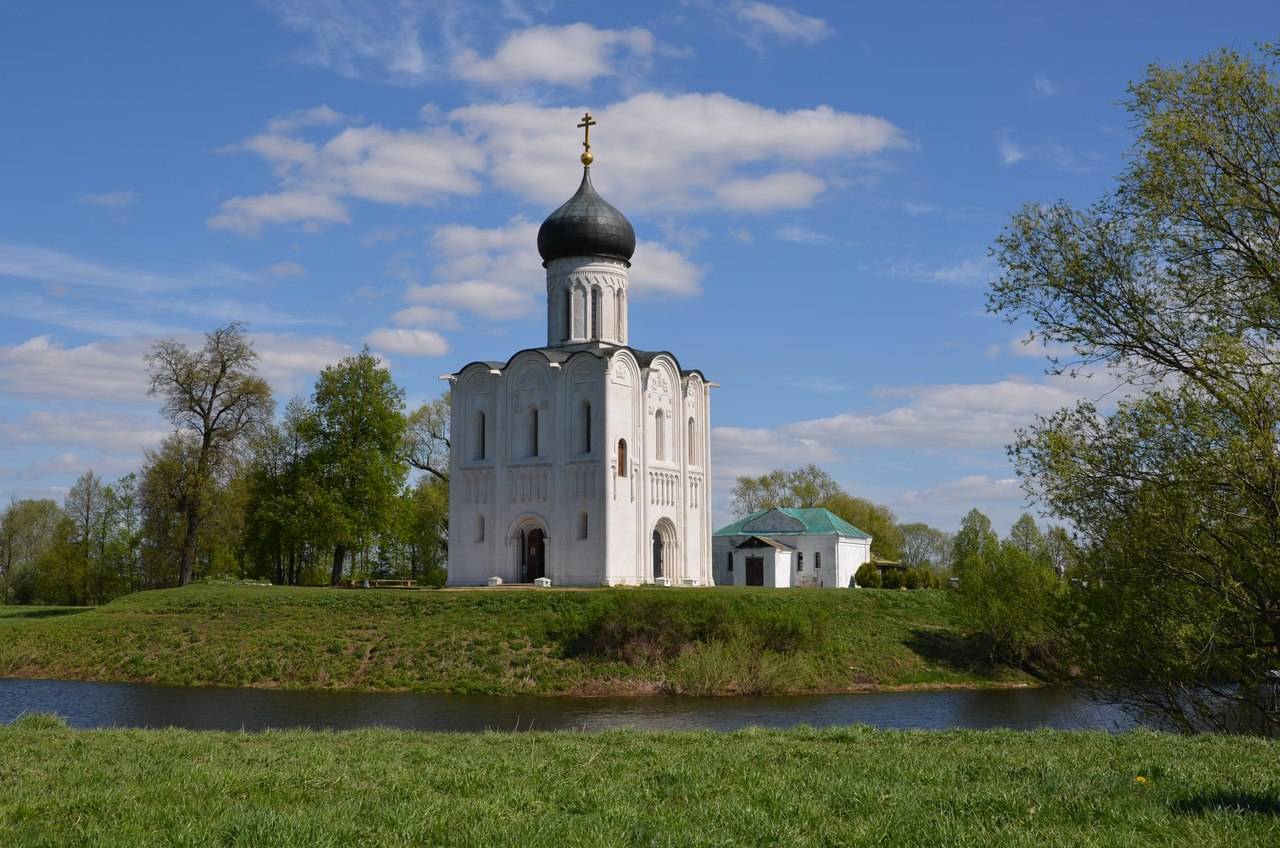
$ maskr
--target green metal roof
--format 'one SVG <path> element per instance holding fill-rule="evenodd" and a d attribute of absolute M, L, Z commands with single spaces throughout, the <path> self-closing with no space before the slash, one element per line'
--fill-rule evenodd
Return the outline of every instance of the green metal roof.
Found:
<path fill-rule="evenodd" d="M 821 535 L 834 535 L 863 539 L 871 539 L 869 535 L 825 508 L 776 508 L 756 511 L 715 532 L 715 536 L 762 535 L 769 536 L 814 534 Z"/>

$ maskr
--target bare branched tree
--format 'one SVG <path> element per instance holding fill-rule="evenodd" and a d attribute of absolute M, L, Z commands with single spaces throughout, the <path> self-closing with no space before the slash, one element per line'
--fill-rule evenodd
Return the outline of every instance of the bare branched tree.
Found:
<path fill-rule="evenodd" d="M 196 351 L 175 340 L 158 341 L 146 357 L 150 380 L 150 393 L 163 399 L 163 413 L 177 430 L 192 433 L 199 441 L 195 473 L 198 482 L 180 504 L 185 524 L 179 576 L 181 586 L 192 580 L 198 532 L 205 506 L 203 494 L 209 487 L 202 484 L 213 477 L 242 447 L 247 436 L 269 421 L 273 410 L 271 392 L 265 381 L 256 375 L 255 365 L 258 356 L 244 332 L 243 323 L 234 322 L 206 334 L 204 347 Z"/>

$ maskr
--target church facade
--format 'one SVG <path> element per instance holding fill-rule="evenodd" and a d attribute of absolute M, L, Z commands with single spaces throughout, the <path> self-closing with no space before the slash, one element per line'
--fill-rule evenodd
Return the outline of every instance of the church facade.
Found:
<path fill-rule="evenodd" d="M 449 584 L 528 583 L 546 577 L 554 585 L 712 585 L 710 505 L 710 389 L 714 386 L 698 371 L 684 368 L 672 353 L 639 350 L 628 344 L 629 269 L 636 239 L 630 222 L 595 192 L 590 177 L 591 152 L 587 141 L 582 181 L 576 193 L 541 224 L 537 241 L 546 275 L 547 345 L 519 351 L 504 361 L 473 362 L 447 377 L 451 384 Z"/>

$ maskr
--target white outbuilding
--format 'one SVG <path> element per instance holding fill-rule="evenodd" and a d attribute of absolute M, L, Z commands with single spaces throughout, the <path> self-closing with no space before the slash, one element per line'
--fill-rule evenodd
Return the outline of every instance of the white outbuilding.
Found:
<path fill-rule="evenodd" d="M 872 537 L 828 510 L 821 508 L 774 508 L 754 512 L 715 532 L 713 539 L 714 580 L 717 585 L 779 587 L 810 587 L 851 588 L 858 567 L 869 561 Z"/>

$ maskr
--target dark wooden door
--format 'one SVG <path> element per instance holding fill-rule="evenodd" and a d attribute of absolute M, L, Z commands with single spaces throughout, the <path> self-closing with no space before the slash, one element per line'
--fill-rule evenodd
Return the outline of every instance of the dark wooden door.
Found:
<path fill-rule="evenodd" d="M 762 557 L 747 557 L 745 561 L 746 586 L 764 586 L 764 562 Z"/>
<path fill-rule="evenodd" d="M 528 532 L 526 536 L 525 561 L 526 565 L 524 582 L 529 582 L 545 576 L 545 535 L 541 529 L 535 529 Z"/>

